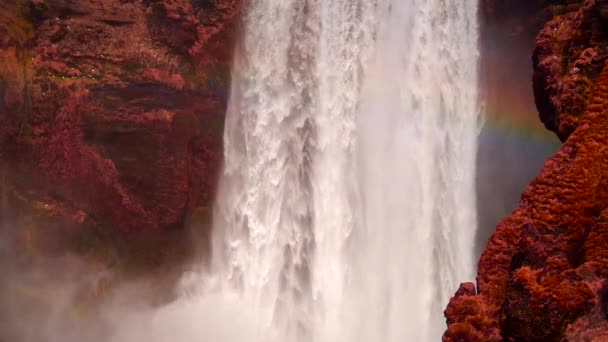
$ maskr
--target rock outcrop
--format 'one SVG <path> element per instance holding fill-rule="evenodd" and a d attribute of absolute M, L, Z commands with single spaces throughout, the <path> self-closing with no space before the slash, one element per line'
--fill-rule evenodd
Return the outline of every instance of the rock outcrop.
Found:
<path fill-rule="evenodd" d="M 564 4 L 556 9 L 555 15 L 545 26 L 539 34 L 533 57 L 535 69 L 534 78 L 534 93 L 541 120 L 549 130 L 554 131 L 562 141 L 565 141 L 578 125 L 579 121 L 586 109 L 591 95 L 593 86 L 601 71 L 608 56 L 608 4 L 604 1 L 577 1 L 568 5 Z"/>
<path fill-rule="evenodd" d="M 448 326 L 443 341 L 608 341 L 608 80 L 606 14 L 608 10 L 604 1 L 580 1 L 562 1 L 551 7 L 554 15 L 539 34 L 534 55 L 534 92 L 542 121 L 565 142 L 560 150 L 546 162 L 540 174 L 525 190 L 518 208 L 499 223 L 479 261 L 477 285 L 463 284 L 445 310 Z"/>
<path fill-rule="evenodd" d="M 46 241 L 59 234 L 65 242 L 88 234 L 138 239 L 182 228 L 196 208 L 205 208 L 211 201 L 221 160 L 222 128 L 227 98 L 233 34 L 238 13 L 238 0 L 191 1 L 187 0 L 95 0 L 83 1 L 61 0 L 0 1 L 0 190 L 3 200 L 4 230 L 8 226 L 22 234 L 26 227 L 40 227 Z"/>

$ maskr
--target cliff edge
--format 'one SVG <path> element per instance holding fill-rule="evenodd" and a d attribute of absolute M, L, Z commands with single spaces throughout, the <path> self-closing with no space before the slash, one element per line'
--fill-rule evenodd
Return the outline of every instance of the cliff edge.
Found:
<path fill-rule="evenodd" d="M 473 283 L 462 284 L 445 311 L 448 325 L 443 341 L 608 341 L 608 62 L 608 1 L 589 0 L 585 1 L 553 1 L 549 8 L 553 15 L 538 35 L 533 58 L 534 73 L 533 88 L 541 121 L 564 142 L 562 148 L 546 162 L 538 177 L 527 187 L 516 210 L 498 224 L 479 261 L 476 287 Z"/>

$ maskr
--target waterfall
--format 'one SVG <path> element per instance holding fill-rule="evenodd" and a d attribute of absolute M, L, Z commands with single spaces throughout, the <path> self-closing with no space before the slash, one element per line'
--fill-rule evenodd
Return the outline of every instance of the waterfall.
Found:
<path fill-rule="evenodd" d="M 225 129 L 225 163 L 214 214 L 213 267 L 221 296 L 236 301 L 255 329 L 249 341 L 366 342 L 438 341 L 445 328 L 442 311 L 461 280 L 473 280 L 473 240 L 476 224 L 474 184 L 479 110 L 477 65 L 478 61 L 477 0 L 258 0 L 250 2 L 243 19 L 243 36 L 236 49 L 231 94 Z"/>

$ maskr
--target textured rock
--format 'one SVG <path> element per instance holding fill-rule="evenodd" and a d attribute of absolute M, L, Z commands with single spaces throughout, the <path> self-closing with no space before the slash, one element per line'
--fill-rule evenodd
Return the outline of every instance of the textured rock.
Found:
<path fill-rule="evenodd" d="M 88 331 L 88 322 L 97 321 L 96 310 L 123 286 L 125 280 L 144 279 L 151 273 L 156 277 L 138 288 L 130 299 L 156 305 L 172 299 L 173 288 L 199 242 L 192 233 L 204 243 L 208 241 L 209 209 L 221 160 L 223 123 L 229 82 L 233 32 L 238 11 L 237 0 L 186 1 L 180 0 L 0 0 L 0 318 L 0 341 L 38 341 L 48 339 L 45 329 Z M 22 322 L 42 327 L 33 331 Z"/>
<path fill-rule="evenodd" d="M 101 231 L 109 234 L 126 233 L 130 236 L 153 234 L 184 226 L 194 208 L 208 206 L 212 198 L 221 156 L 221 141 L 232 47 L 231 42 L 239 7 L 236 0 L 191 1 L 183 0 L 98 0 L 82 1 L 60 0 L 29 0 L 25 1 L 2 1 L 0 9 L 0 158 L 3 166 L 1 187 L 7 201 L 22 212 L 37 212 L 36 202 L 56 209 L 55 219 L 61 218 L 61 226 L 77 231 Z M 46 223 L 47 215 L 39 218 Z"/>
<path fill-rule="evenodd" d="M 556 11 L 556 16 L 545 27 L 538 38 L 535 54 L 535 91 L 541 119 L 565 141 L 562 148 L 546 162 L 541 172 L 523 193 L 521 203 L 513 214 L 500 222 L 479 261 L 476 294 L 470 283 L 459 290 L 446 309 L 448 328 L 443 341 L 605 341 L 608 335 L 608 225 L 608 134 L 608 73 L 601 2 L 587 1 L 583 4 L 572 4 L 563 12 Z"/>
<path fill-rule="evenodd" d="M 604 61 L 608 56 L 608 37 L 606 29 L 607 22 L 604 18 L 606 10 L 606 6 L 603 1 L 578 1 L 556 10 L 554 18 L 548 22 L 538 36 L 533 58 L 534 70 L 534 93 L 541 120 L 549 130 L 554 131 L 563 142 L 576 129 L 579 120 L 586 108 L 593 85 L 602 70 Z"/>

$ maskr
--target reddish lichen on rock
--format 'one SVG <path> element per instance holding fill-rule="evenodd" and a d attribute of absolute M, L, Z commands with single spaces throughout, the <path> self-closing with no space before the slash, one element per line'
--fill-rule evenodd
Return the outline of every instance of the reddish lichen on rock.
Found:
<path fill-rule="evenodd" d="M 562 148 L 546 162 L 538 177 L 524 191 L 520 204 L 513 214 L 500 222 L 479 261 L 476 294 L 471 290 L 457 293 L 446 310 L 448 329 L 443 338 L 447 341 L 605 341 L 606 335 L 608 268 L 608 236 L 605 213 L 608 207 L 608 75 L 606 47 L 608 41 L 601 30 L 601 2 L 587 1 L 576 9 L 551 20 L 539 36 L 534 60 L 536 64 L 535 85 L 539 110 L 544 121 L 551 119 L 553 123 L 548 124 L 565 142 Z"/>
<path fill-rule="evenodd" d="M 239 8 L 237 0 L 214 0 L 201 2 L 186 0 L 94 0 L 88 1 L 48 0 L 4 1 L 0 6 L 0 159 L 2 163 L 3 191 L 13 194 L 8 198 L 22 198 L 18 203 L 52 202 L 66 213 L 64 224 L 80 229 L 127 235 L 154 234 L 183 227 L 196 207 L 208 207 L 211 202 L 221 161 L 223 119 L 227 100 L 232 43 Z"/>
<path fill-rule="evenodd" d="M 605 13 L 606 5 L 601 1 L 589 0 L 587 1 L 563 1 L 567 4 L 554 6 L 554 16 L 545 26 L 538 36 L 533 58 L 534 74 L 534 93 L 541 120 L 549 130 L 554 131 L 563 142 L 576 128 L 581 115 L 585 112 L 591 93 L 592 86 L 602 70 L 604 61 L 608 56 L 608 37 L 605 27 L 608 23 Z"/>

